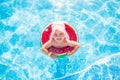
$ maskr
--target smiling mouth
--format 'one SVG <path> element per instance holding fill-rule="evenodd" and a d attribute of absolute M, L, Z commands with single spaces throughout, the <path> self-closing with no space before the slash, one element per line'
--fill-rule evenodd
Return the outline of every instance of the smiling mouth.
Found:
<path fill-rule="evenodd" d="M 57 38 L 57 40 L 62 40 L 62 38 Z"/>

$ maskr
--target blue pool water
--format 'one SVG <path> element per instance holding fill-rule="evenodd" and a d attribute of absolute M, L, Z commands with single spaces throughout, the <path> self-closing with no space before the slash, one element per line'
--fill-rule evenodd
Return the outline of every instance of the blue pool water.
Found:
<path fill-rule="evenodd" d="M 0 0 L 0 80 L 120 80 L 120 0 L 65 0 L 10 0 Z M 62 58 L 54 60 L 43 54 L 44 53 L 40 50 L 41 46 L 41 39 L 40 41 L 41 34 L 46 25 L 55 21 L 64 21 L 68 23 L 74 27 L 77 33 L 79 38 L 79 42 L 81 46 L 75 54 L 69 57 Z"/>

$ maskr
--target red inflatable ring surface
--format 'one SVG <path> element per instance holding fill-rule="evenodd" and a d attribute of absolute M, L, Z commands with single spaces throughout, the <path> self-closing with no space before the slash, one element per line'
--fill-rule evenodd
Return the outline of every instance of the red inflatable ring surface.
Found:
<path fill-rule="evenodd" d="M 46 43 L 50 38 L 50 35 L 52 31 L 52 24 L 51 24 L 47 26 L 42 33 L 41 42 L 42 40 L 42 45 Z M 70 46 L 68 46 L 63 48 L 59 48 L 51 47 L 47 49 L 49 50 L 47 51 L 52 52 L 56 54 L 59 54 L 66 53 L 72 50 L 74 48 Z M 70 40 L 77 41 L 78 41 L 77 35 L 75 31 L 69 24 L 65 23 L 64 22 L 66 32 L 68 33 Z"/>

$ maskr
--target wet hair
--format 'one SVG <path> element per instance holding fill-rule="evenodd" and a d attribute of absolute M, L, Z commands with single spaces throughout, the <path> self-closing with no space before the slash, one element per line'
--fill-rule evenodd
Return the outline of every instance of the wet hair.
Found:
<path fill-rule="evenodd" d="M 52 30 L 51 34 L 50 39 L 52 39 L 54 34 L 56 30 L 58 30 L 64 33 L 66 39 L 69 39 L 69 36 L 65 29 L 65 26 L 63 22 L 54 22 L 52 25 Z"/>

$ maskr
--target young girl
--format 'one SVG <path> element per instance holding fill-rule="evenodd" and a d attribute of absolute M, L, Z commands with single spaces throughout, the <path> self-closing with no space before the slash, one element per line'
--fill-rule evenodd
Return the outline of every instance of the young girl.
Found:
<path fill-rule="evenodd" d="M 50 40 L 43 45 L 41 49 L 43 52 L 49 56 L 54 59 L 55 58 L 59 55 L 58 54 L 50 52 L 49 51 L 48 49 L 51 47 L 59 48 L 63 48 L 64 47 L 69 46 L 73 47 L 73 50 L 69 51 L 71 52 L 65 53 L 61 53 L 63 54 L 67 54 L 69 56 L 76 52 L 76 51 L 79 47 L 80 46 L 78 42 L 72 41 L 69 40 L 69 37 L 65 29 L 65 27 L 64 23 L 60 22 L 58 23 L 53 23 L 52 26 L 52 31 L 50 36 Z"/>

